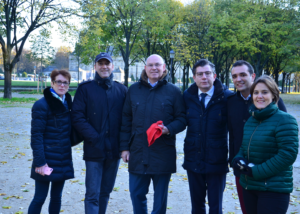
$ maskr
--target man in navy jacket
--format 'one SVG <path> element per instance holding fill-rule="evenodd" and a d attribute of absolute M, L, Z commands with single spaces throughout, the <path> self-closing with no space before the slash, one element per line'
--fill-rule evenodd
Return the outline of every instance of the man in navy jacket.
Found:
<path fill-rule="evenodd" d="M 228 118 L 229 140 L 229 163 L 231 163 L 233 158 L 236 156 L 240 149 L 242 143 L 243 137 L 243 129 L 246 122 L 250 116 L 249 112 L 249 108 L 252 104 L 252 101 L 250 93 L 250 89 L 255 79 L 255 75 L 254 70 L 250 63 L 243 60 L 239 60 L 234 63 L 232 67 L 231 73 L 233 82 L 237 91 L 234 95 L 229 97 L 228 102 Z M 236 185 L 241 207 L 243 214 L 246 214 L 246 212 L 243 200 L 242 188 L 239 182 L 240 174 L 238 171 L 234 171 L 234 175 L 236 176 Z M 279 99 L 278 104 L 279 109 L 286 112 L 285 106 L 281 98 Z"/>
<path fill-rule="evenodd" d="M 186 107 L 186 114 L 188 127 L 185 140 L 184 147 L 185 158 L 183 166 L 187 171 L 189 183 L 193 214 L 206 213 L 205 203 L 206 191 L 208 196 L 209 213 L 222 214 L 222 204 L 223 192 L 225 188 L 226 176 L 228 171 L 227 153 L 228 155 L 227 138 L 227 97 L 234 93 L 226 89 L 216 77 L 214 64 L 205 59 L 200 59 L 193 67 L 193 78 L 195 83 L 188 88 L 184 93 L 184 100 Z"/>
<path fill-rule="evenodd" d="M 119 135 L 121 124 L 122 114 L 122 110 L 127 90 L 125 86 L 117 82 L 113 81 L 113 61 L 110 55 L 106 53 L 100 53 L 95 60 L 95 70 L 97 71 L 94 80 L 81 83 L 77 90 L 73 103 L 72 114 L 72 122 L 77 131 L 84 137 L 84 154 L 83 158 L 86 164 L 86 179 L 85 214 L 105 214 L 110 194 L 112 192 L 120 160 L 119 149 Z"/>

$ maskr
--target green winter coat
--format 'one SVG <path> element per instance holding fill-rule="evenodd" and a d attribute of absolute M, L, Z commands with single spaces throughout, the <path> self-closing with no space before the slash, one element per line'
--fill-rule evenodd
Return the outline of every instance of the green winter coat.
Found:
<path fill-rule="evenodd" d="M 243 157 L 247 159 L 249 164 L 250 163 L 256 164 L 252 168 L 253 177 L 251 177 L 241 174 L 240 183 L 242 187 L 248 190 L 269 191 L 283 193 L 291 193 L 293 190 L 293 167 L 292 165 L 296 159 L 298 151 L 298 125 L 296 119 L 289 114 L 279 110 L 275 103 L 272 103 L 268 106 L 261 110 L 256 109 L 254 106 L 250 107 L 250 114 L 253 116 L 249 118 L 244 127 L 244 133 L 242 145 L 240 150 L 233 160 L 238 157 Z"/>

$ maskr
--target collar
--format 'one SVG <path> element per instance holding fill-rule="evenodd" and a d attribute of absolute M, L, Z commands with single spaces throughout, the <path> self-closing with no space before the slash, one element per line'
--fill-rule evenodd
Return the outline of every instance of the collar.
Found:
<path fill-rule="evenodd" d="M 154 86 L 158 83 L 156 82 L 152 84 L 149 80 L 148 78 L 148 82 L 152 87 L 156 87 Z"/>
<path fill-rule="evenodd" d="M 254 104 L 251 105 L 249 109 L 249 113 L 256 119 L 261 121 L 266 119 L 270 117 L 278 111 L 278 107 L 276 103 L 272 102 L 265 108 L 260 110 L 255 107 Z"/>
<path fill-rule="evenodd" d="M 51 91 L 52 96 L 60 100 L 60 102 L 61 100 L 63 104 L 65 100 L 65 95 L 62 96 L 64 97 L 61 97 L 57 94 L 53 88 L 50 88 L 50 93 Z"/>
<path fill-rule="evenodd" d="M 214 93 L 214 84 L 209 91 L 205 92 L 209 97 L 212 97 Z M 205 93 L 203 92 L 198 88 L 198 96 L 202 95 L 201 94 L 201 93 Z"/>
<path fill-rule="evenodd" d="M 98 84 L 99 85 L 103 87 L 105 88 L 103 89 L 107 89 L 112 87 L 113 83 L 113 73 L 111 73 L 111 75 L 107 78 L 101 78 L 97 72 L 96 71 L 95 80 Z"/>
<path fill-rule="evenodd" d="M 246 99 L 242 94 L 243 93 L 240 93 L 241 97 L 245 100 L 249 100 L 251 98 L 251 94 L 250 93 Z"/>

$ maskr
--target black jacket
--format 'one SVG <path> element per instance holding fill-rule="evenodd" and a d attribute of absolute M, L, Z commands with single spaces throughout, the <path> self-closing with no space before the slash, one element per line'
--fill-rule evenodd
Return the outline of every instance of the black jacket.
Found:
<path fill-rule="evenodd" d="M 251 115 L 249 113 L 249 108 L 252 104 L 252 97 L 248 100 L 244 100 L 241 96 L 240 92 L 238 92 L 228 98 L 228 118 L 229 140 L 229 163 L 231 164 L 232 161 L 239 151 L 242 144 L 244 127 L 245 124 Z M 278 109 L 287 112 L 286 108 L 281 98 L 280 97 L 278 104 Z M 234 175 L 238 177 L 240 177 L 240 173 L 238 171 L 234 171 Z"/>
<path fill-rule="evenodd" d="M 199 100 L 198 93 L 198 88 L 195 82 L 185 91 L 183 96 L 186 107 L 187 123 L 188 126 L 184 146 L 185 157 L 183 167 L 188 170 L 198 173 L 207 174 L 225 173 L 229 171 L 227 159 L 228 152 L 227 139 L 228 130 L 227 125 L 227 97 L 233 93 L 225 88 L 219 80 L 215 78 L 214 85 L 214 94 L 204 110 Z"/>
<path fill-rule="evenodd" d="M 68 108 L 58 99 L 52 96 L 50 88 L 46 88 L 44 91 L 44 97 L 37 101 L 35 103 L 32 108 L 31 135 L 31 145 L 33 152 L 33 162 L 31 172 L 31 178 L 44 181 L 60 181 L 72 178 L 74 178 L 74 173 L 72 159 L 71 143 L 70 139 L 71 129 L 71 122 L 70 113 L 72 105 L 72 99 L 70 94 L 66 93 L 65 98 Z M 44 165 L 47 163 L 49 167 L 53 168 L 53 173 L 49 176 L 43 176 L 35 173 L 35 167 L 39 167 Z"/>
<path fill-rule="evenodd" d="M 176 172 L 176 149 L 175 144 L 176 140 L 175 135 L 185 129 L 186 123 L 184 105 L 180 89 L 167 81 L 168 75 L 165 73 L 162 78 L 155 87 L 150 86 L 145 71 L 143 71 L 139 82 L 134 84 L 129 88 L 123 110 L 122 121 L 122 125 L 120 137 L 120 151 L 129 150 L 130 152 L 129 165 L 129 172 L 141 174 L 145 173 L 150 174 L 155 174 L 172 173 Z M 163 121 L 163 124 L 170 130 L 170 135 L 163 135 L 156 140 L 149 148 L 148 145 L 147 136 L 146 132 L 151 125 L 159 120 Z"/>
<path fill-rule="evenodd" d="M 127 90 L 125 86 L 117 82 L 112 81 L 112 74 L 110 79 L 105 79 L 108 81 L 104 81 L 96 72 L 95 80 L 85 82 L 79 85 L 74 98 L 72 113 L 72 123 L 75 128 L 84 138 L 84 154 L 83 159 L 87 161 L 99 161 L 105 159 L 117 159 L 120 157 L 119 152 L 119 137 L 122 115 L 122 110 Z M 111 85 L 108 88 L 106 84 Z"/>

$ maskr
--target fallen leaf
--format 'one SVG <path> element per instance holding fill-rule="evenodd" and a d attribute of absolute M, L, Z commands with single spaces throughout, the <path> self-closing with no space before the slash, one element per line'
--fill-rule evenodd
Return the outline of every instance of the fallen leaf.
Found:
<path fill-rule="evenodd" d="M 24 190 L 22 191 L 24 192 L 28 192 L 30 191 L 26 189 Z"/>
<path fill-rule="evenodd" d="M 3 193 L 0 193 L 0 196 L 5 196 L 7 194 Z"/>
<path fill-rule="evenodd" d="M 60 212 L 64 212 L 64 210 L 60 210 Z"/>
<path fill-rule="evenodd" d="M 3 209 L 10 209 L 12 207 L 10 206 L 2 206 Z"/>
<path fill-rule="evenodd" d="M 117 191 L 121 188 L 119 187 L 115 187 L 114 186 L 113 191 Z"/>
<path fill-rule="evenodd" d="M 75 183 L 80 181 L 79 180 L 70 180 L 71 183 Z"/>
<path fill-rule="evenodd" d="M 3 161 L 1 162 L 3 165 L 7 163 L 6 161 Z"/>
<path fill-rule="evenodd" d="M 14 214 L 23 214 L 25 212 L 19 211 Z"/>
<path fill-rule="evenodd" d="M 167 207 L 167 209 L 172 209 L 172 207 Z"/>
<path fill-rule="evenodd" d="M 84 201 L 86 199 L 84 198 L 80 201 Z"/>

